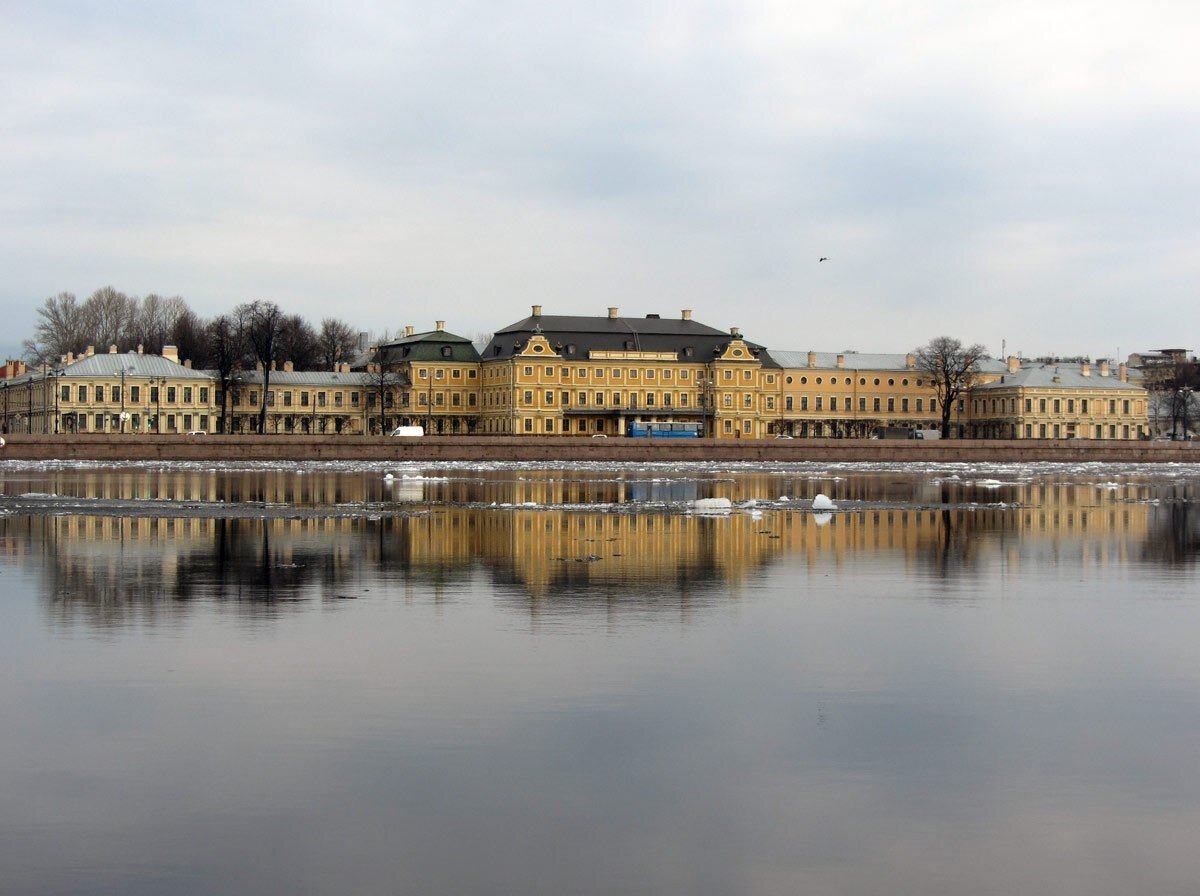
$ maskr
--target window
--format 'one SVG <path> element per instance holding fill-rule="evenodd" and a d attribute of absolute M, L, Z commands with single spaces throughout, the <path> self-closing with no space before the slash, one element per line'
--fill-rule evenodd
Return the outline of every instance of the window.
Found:
<path fill-rule="evenodd" d="M 183 403 L 191 403 L 193 400 L 193 391 L 192 387 L 183 387 Z"/>
<path fill-rule="evenodd" d="M 687 393 L 681 393 L 679 403 L 681 407 L 687 407 L 689 404 L 689 397 Z"/>
<path fill-rule="evenodd" d="M 785 399 L 785 410 L 789 411 L 793 410 L 793 397 L 788 395 Z"/>
<path fill-rule="evenodd" d="M 1130 413 L 1130 401 L 1127 399 L 1123 401 L 1123 413 L 1127 415 Z M 1126 432 L 1126 438 L 1129 434 Z M 1126 426 L 1126 430 L 1129 428 Z"/>
<path fill-rule="evenodd" d="M 1053 410 L 1055 414 L 1059 414 L 1061 411 L 1061 399 L 1053 399 Z"/>
<path fill-rule="evenodd" d="M 1047 410 L 1047 400 L 1043 398 L 1039 400 L 1039 413 L 1044 414 Z"/>
<path fill-rule="evenodd" d="M 645 403 L 646 407 L 653 407 L 655 403 L 655 393 L 646 393 L 645 399 Z"/>
<path fill-rule="evenodd" d="M 1089 413 L 1089 399 L 1080 399 L 1081 413 L 1085 414 Z"/>
<path fill-rule="evenodd" d="M 570 400 L 569 393 L 563 390 L 560 395 L 560 404 L 563 406 L 567 406 L 570 404 Z"/>
<path fill-rule="evenodd" d="M 554 405 L 554 395 L 553 391 L 547 390 L 544 392 L 545 398 L 545 403 L 548 405 Z"/>
<path fill-rule="evenodd" d="M 451 394 L 451 405 L 456 407 L 461 406 L 461 396 L 459 392 L 455 392 Z"/>
<path fill-rule="evenodd" d="M 752 372 L 749 368 L 743 371 L 743 379 L 746 381 L 750 381 L 752 378 Z"/>
<path fill-rule="evenodd" d="M 743 406 L 748 409 L 752 407 L 753 397 L 750 393 L 744 394 Z"/>
<path fill-rule="evenodd" d="M 1074 413 L 1075 409 L 1075 399 L 1067 399 L 1067 409 L 1068 413 Z"/>
<path fill-rule="evenodd" d="M 818 395 L 815 399 L 815 411 L 823 411 L 823 397 Z"/>
<path fill-rule="evenodd" d="M 70 387 L 67 385 L 62 385 L 60 390 L 61 394 L 61 401 L 66 402 L 70 400 Z"/>
<path fill-rule="evenodd" d="M 1024 401 L 1024 409 L 1026 413 L 1032 413 L 1032 399 L 1026 398 Z"/>
<path fill-rule="evenodd" d="M 444 406 L 445 402 L 445 393 L 440 391 L 434 394 L 434 404 L 439 407 Z"/>
<path fill-rule="evenodd" d="M 533 423 L 532 418 L 523 418 L 523 428 L 525 432 L 532 432 L 533 427 L 532 424 Z"/>
<path fill-rule="evenodd" d="M 339 408 L 343 406 L 343 392 L 339 391 L 334 392 L 334 406 Z"/>
<path fill-rule="evenodd" d="M 176 387 L 167 387 L 167 403 L 175 403 L 176 399 Z M 257 402 L 257 391 L 251 391 L 250 395 L 252 404 Z"/>
<path fill-rule="evenodd" d="M 733 397 L 731 393 L 723 393 L 723 406 L 727 408 L 732 408 L 733 404 Z"/>
<path fill-rule="evenodd" d="M 930 400 L 930 405 L 929 409 L 931 413 L 937 412 L 938 406 L 938 401 L 935 397 Z"/>
<path fill-rule="evenodd" d="M 595 401 L 598 406 L 603 406 L 605 402 L 604 401 L 604 392 L 595 392 Z"/>
<path fill-rule="evenodd" d="M 317 393 L 317 407 L 324 407 L 326 404 L 326 393 L 323 391 Z"/>
<path fill-rule="evenodd" d="M 732 371 L 727 369 L 723 371 L 723 378 L 728 381 L 732 379 Z"/>
<path fill-rule="evenodd" d="M 425 393 L 418 393 L 418 406 L 424 407 L 428 405 L 428 395 Z"/>
<path fill-rule="evenodd" d="M 727 434 L 732 432 L 732 421 L 727 418 L 724 421 L 724 430 Z"/>
<path fill-rule="evenodd" d="M 901 403 L 901 410 L 906 413 L 910 411 L 909 404 L 909 398 L 902 398 Z"/>
<path fill-rule="evenodd" d="M 85 385 L 80 385 L 78 388 L 78 397 L 80 402 L 86 402 L 87 400 L 88 387 Z M 152 391 L 153 395 L 151 400 L 157 401 L 157 388 L 153 388 Z"/>
<path fill-rule="evenodd" d="M 523 369 L 523 375 L 526 377 L 532 377 L 533 373 L 533 369 L 532 366 L 525 366 Z"/>
<path fill-rule="evenodd" d="M 533 404 L 533 394 L 532 390 L 525 390 L 523 397 L 523 403 L 528 406 Z"/>
<path fill-rule="evenodd" d="M 199 398 L 200 402 L 204 403 L 208 403 L 208 387 L 201 387 L 199 390 Z"/>
<path fill-rule="evenodd" d="M 581 390 L 578 394 L 578 404 L 581 406 L 587 406 L 587 393 Z"/>
<path fill-rule="evenodd" d="M 439 368 L 434 371 L 434 378 L 438 380 L 444 379 L 444 375 L 445 373 L 444 369 Z"/>
<path fill-rule="evenodd" d="M 418 371 L 418 378 L 423 379 L 428 379 L 428 373 L 427 369 L 421 368 Z"/>
<path fill-rule="evenodd" d="M 629 373 L 629 379 L 634 380 L 638 379 L 639 375 L 639 371 L 636 369 L 632 369 Z"/>
<path fill-rule="evenodd" d="M 275 394 L 276 394 L 274 390 L 269 390 L 266 396 L 267 400 L 267 406 L 274 406 L 275 402 Z"/>
<path fill-rule="evenodd" d="M 134 403 L 140 402 L 140 387 L 136 385 L 130 387 L 130 401 Z"/>
<path fill-rule="evenodd" d="M 809 396 L 801 396 L 801 411 L 805 411 L 809 410 Z"/>
<path fill-rule="evenodd" d="M 303 407 L 308 407 L 310 395 L 307 391 L 302 391 L 300 394 L 300 405 Z"/>
<path fill-rule="evenodd" d="M 878 396 L 873 399 L 873 411 L 877 412 L 881 411 L 881 400 Z"/>
<path fill-rule="evenodd" d="M 924 400 L 921 398 L 917 398 L 915 401 L 915 409 L 917 413 L 923 412 L 923 404 Z"/>
<path fill-rule="evenodd" d="M 554 370 L 553 366 L 546 365 L 544 369 L 545 375 L 546 377 L 551 378 L 554 376 Z"/>

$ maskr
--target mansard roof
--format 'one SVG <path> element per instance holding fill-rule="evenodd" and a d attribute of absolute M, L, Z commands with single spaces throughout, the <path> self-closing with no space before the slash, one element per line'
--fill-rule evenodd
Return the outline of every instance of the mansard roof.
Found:
<path fill-rule="evenodd" d="M 688 317 L 666 318 L 651 314 L 641 317 L 545 315 L 537 313 L 496 331 L 483 353 L 483 360 L 511 358 L 535 334 L 543 335 L 564 359 L 586 359 L 591 351 L 629 351 L 674 353 L 681 362 L 708 362 L 734 339 L 742 339 L 752 351 L 762 352 L 760 359 L 766 366 L 772 366 L 762 346 L 730 333 L 701 323 Z"/>
<path fill-rule="evenodd" d="M 478 363 L 481 357 L 469 339 L 443 330 L 435 330 L 399 338 L 379 346 L 378 351 L 383 357 L 384 363 L 398 363 L 404 361 L 448 361 L 464 363 Z"/>

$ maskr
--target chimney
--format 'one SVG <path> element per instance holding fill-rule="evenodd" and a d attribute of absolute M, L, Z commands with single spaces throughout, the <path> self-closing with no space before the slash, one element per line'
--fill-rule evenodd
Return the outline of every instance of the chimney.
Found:
<path fill-rule="evenodd" d="M 808 367 L 811 368 L 815 368 L 817 365 L 817 353 L 813 351 L 809 351 L 807 359 Z"/>
<path fill-rule="evenodd" d="M 284 372 L 294 372 L 294 363 L 290 360 L 284 362 L 283 367 Z"/>
<path fill-rule="evenodd" d="M 1125 362 L 1120 362 L 1118 370 L 1118 379 L 1122 382 L 1128 382 L 1128 369 Z"/>
<path fill-rule="evenodd" d="M 114 354 L 118 353 L 118 348 L 116 344 L 111 344 L 109 350 L 109 354 Z"/>
<path fill-rule="evenodd" d="M 440 332 L 444 331 L 445 325 L 445 320 L 437 320 L 435 324 L 436 331 Z"/>
<path fill-rule="evenodd" d="M 1111 375 L 1110 365 L 1108 359 L 1101 359 L 1099 362 L 1099 373 L 1101 377 L 1107 377 Z"/>
<path fill-rule="evenodd" d="M 89 344 L 87 347 L 83 357 L 92 357 L 95 353 L 94 349 L 94 345 Z"/>
<path fill-rule="evenodd" d="M 256 361 L 255 368 L 256 372 L 263 372 L 263 365 L 261 361 Z"/>
<path fill-rule="evenodd" d="M 532 316 L 536 317 L 540 317 L 542 314 L 542 306 L 539 304 L 535 304 L 531 306 L 532 308 Z"/>
<path fill-rule="evenodd" d="M 608 319 L 617 319 L 619 315 L 619 308 L 610 306 L 608 309 Z"/>
<path fill-rule="evenodd" d="M 915 355 L 911 353 L 907 353 L 905 357 L 905 363 L 906 369 L 914 369 L 916 365 L 916 359 Z"/>
<path fill-rule="evenodd" d="M 272 372 L 276 371 L 277 367 L 277 362 L 273 359 L 270 364 L 270 369 Z"/>
<path fill-rule="evenodd" d="M 739 338 L 741 337 L 740 328 L 736 327 L 730 327 L 730 334 L 732 337 Z"/>
<path fill-rule="evenodd" d="M 144 345 L 140 343 L 137 346 L 137 354 L 142 355 L 144 352 Z"/>
<path fill-rule="evenodd" d="M 166 359 L 177 363 L 179 362 L 178 351 L 176 345 L 165 344 L 162 349 L 162 357 Z M 91 353 L 91 346 L 89 346 L 89 356 Z"/>
<path fill-rule="evenodd" d="M 836 357 L 836 367 L 842 370 L 845 366 L 845 355 L 840 353 Z"/>
<path fill-rule="evenodd" d="M 414 335 L 414 326 L 408 324 L 405 328 L 405 336 L 410 337 Z"/>
<path fill-rule="evenodd" d="M 1007 365 L 1007 369 L 1009 373 L 1017 373 L 1020 368 L 1020 359 L 1015 356 L 1010 356 L 1006 359 Z"/>
<path fill-rule="evenodd" d="M 1090 377 L 1091 373 L 1091 365 L 1089 361 L 1085 360 L 1081 362 L 1080 372 L 1082 376 L 1086 377 Z"/>
<path fill-rule="evenodd" d="M 68 352 L 65 357 L 65 364 L 68 365 L 72 364 L 74 360 L 73 352 Z"/>
<path fill-rule="evenodd" d="M 692 318 L 692 309 L 683 309 L 681 312 L 681 319 L 685 321 L 690 321 Z"/>
<path fill-rule="evenodd" d="M 192 369 L 192 359 L 187 359 L 183 362 L 183 366 L 187 369 Z"/>
<path fill-rule="evenodd" d="M 368 333 L 364 331 L 360 331 L 358 335 L 358 352 L 365 352 L 368 347 L 369 336 Z"/>

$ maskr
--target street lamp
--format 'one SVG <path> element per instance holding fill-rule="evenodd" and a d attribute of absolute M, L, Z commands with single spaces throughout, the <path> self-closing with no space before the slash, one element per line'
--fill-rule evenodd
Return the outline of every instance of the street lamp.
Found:
<path fill-rule="evenodd" d="M 1177 413 L 1173 418 L 1173 427 L 1172 438 L 1176 439 L 1176 433 L 1174 427 L 1175 420 L 1182 417 L 1183 427 L 1182 440 L 1187 441 L 1189 432 L 1189 414 L 1191 397 L 1193 390 L 1189 387 L 1182 387 L 1177 392 L 1178 400 Z"/>

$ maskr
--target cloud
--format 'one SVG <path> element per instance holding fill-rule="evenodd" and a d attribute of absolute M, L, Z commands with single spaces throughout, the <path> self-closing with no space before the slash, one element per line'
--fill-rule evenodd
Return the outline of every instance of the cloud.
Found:
<path fill-rule="evenodd" d="M 316 318 L 334 301 L 364 330 L 422 322 L 430 307 L 461 333 L 491 330 L 521 316 L 532 299 L 561 313 L 600 313 L 610 304 L 634 314 L 688 307 L 715 326 L 733 325 L 775 347 L 902 350 L 943 331 L 991 344 L 1001 336 L 1030 353 L 1144 348 L 1198 323 L 1187 287 L 1198 271 L 1194 214 L 1197 78 L 1188 60 L 1200 14 L 1180 4 L 926 5 L 917 10 L 865 2 L 808 8 L 788 4 L 539 6 L 529 3 L 325 7 L 319 4 L 134 8 L 81 4 L 8 11 L 1 39 L 4 113 L 0 261 L 8 273 L 0 300 L 27 332 L 39 301 L 63 289 L 85 294 L 109 281 L 126 291 L 182 293 L 203 314 L 261 295 Z"/>

